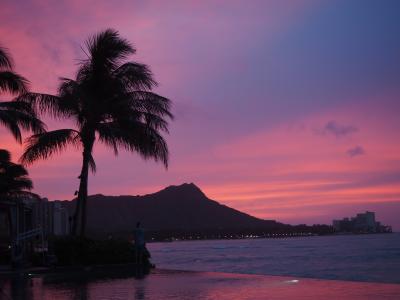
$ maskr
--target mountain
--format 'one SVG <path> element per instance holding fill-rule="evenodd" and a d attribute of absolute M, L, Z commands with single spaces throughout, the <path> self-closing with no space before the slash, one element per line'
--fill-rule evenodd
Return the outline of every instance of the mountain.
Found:
<path fill-rule="evenodd" d="M 132 231 L 135 227 L 137 221 L 141 221 L 143 225 L 147 230 L 158 231 L 179 230 L 177 231 L 208 230 L 263 229 L 269 229 L 279 227 L 281 224 L 271 220 L 262 220 L 226 206 L 208 198 L 194 183 L 186 183 L 178 186 L 170 186 L 156 193 L 142 196 L 115 196 L 95 195 L 89 196 L 88 201 L 87 229 L 89 233 L 102 233 L 125 232 Z M 73 211 L 75 205 L 75 201 L 69 202 L 63 202 L 68 205 L 71 212 Z"/>

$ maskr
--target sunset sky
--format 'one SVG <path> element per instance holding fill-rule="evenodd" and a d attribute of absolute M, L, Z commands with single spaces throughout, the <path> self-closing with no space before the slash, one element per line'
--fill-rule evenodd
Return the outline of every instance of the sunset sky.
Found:
<path fill-rule="evenodd" d="M 32 91 L 56 93 L 59 77 L 73 77 L 79 60 L 86 57 L 80 47 L 88 36 L 111 26 L 136 46 L 138 52 L 131 59 L 149 64 L 159 84 L 156 92 L 173 100 L 176 118 L 167 137 L 171 153 L 169 170 L 165 170 L 161 164 L 141 160 L 137 155 L 121 152 L 118 157 L 97 143 L 95 153 L 98 170 L 89 180 L 89 192 L 111 195 L 152 193 L 168 185 L 194 182 L 212 199 L 256 216 L 291 223 L 326 223 L 367 210 L 376 211 L 378 219 L 400 231 L 400 15 L 400 1 L 339 0 L 245 1 L 152 1 L 2 0 L 0 4 L 0 45 L 8 48 L 16 64 L 16 70 L 30 80 Z M 82 155 L 72 148 L 63 154 L 28 167 L 37 193 L 50 199 L 72 199 L 77 187 Z M 11 150 L 15 161 L 23 150 L 4 128 L 0 126 L 0 147 Z M 45 119 L 49 129 L 69 127 L 72 125 Z"/>

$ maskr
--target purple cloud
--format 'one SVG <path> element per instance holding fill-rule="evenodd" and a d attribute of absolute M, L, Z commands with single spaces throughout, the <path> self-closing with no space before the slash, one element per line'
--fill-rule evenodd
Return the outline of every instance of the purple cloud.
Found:
<path fill-rule="evenodd" d="M 333 135 L 338 138 L 341 137 L 351 134 L 358 131 L 358 128 L 354 126 L 350 125 L 344 125 L 340 124 L 335 121 L 332 120 L 327 123 L 324 127 L 322 131 L 323 134 L 329 134 Z"/>
<path fill-rule="evenodd" d="M 365 153 L 365 151 L 363 147 L 359 146 L 355 146 L 354 148 L 350 148 L 346 153 L 351 157 L 359 156 L 360 155 L 364 155 Z"/>

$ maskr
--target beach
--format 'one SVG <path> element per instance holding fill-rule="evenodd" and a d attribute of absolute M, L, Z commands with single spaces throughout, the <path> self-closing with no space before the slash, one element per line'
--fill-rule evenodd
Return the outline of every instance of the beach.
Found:
<path fill-rule="evenodd" d="M 9 280 L 1 282 L 0 299 L 15 299 L 44 300 L 57 299 L 61 300 L 84 299 L 90 300 L 99 299 L 125 299 L 129 300 L 138 299 L 205 299 L 209 300 L 262 299 L 337 299 L 348 300 L 381 299 L 399 299 L 400 291 L 400 285 L 394 284 L 351 282 L 331 280 L 306 279 L 295 277 L 235 274 L 226 273 L 155 270 L 143 278 L 130 277 L 109 279 L 105 278 L 92 279 L 76 276 L 72 279 L 67 279 L 63 277 L 55 277 L 50 275 L 28 278 Z"/>

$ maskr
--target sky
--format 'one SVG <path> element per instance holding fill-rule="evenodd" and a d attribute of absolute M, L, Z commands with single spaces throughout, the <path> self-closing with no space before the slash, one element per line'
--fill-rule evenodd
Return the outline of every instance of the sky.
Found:
<path fill-rule="evenodd" d="M 209 198 L 258 217 L 293 224 L 331 223 L 332 219 L 348 217 L 367 210 L 375 211 L 379 220 L 400 230 L 400 117 L 400 2 L 396 0 L 377 1 L 367 0 L 216 1 L 72 0 L 2 0 L 0 4 L 0 45 L 8 48 L 16 64 L 16 70 L 30 80 L 32 92 L 56 93 L 60 77 L 74 77 L 79 59 L 85 58 L 81 47 L 89 36 L 107 28 L 115 28 L 138 49 L 130 60 L 149 64 L 159 84 L 155 92 L 172 99 L 175 119 L 170 125 L 170 134 L 166 137 L 170 150 L 170 162 L 168 170 L 152 161 L 144 161 L 135 154 L 121 152 L 118 157 L 100 144 L 94 146 L 98 172 L 89 179 L 89 194 L 132 195 L 151 193 L 170 185 L 192 182 L 199 186 Z M 46 161 L 40 161 L 28 168 L 38 194 L 49 199 L 72 199 L 77 188 L 82 154 L 71 148 L 66 152 Z M 11 150 L 16 161 L 24 148 L 17 144 L 6 130 L 0 126 L 0 147 Z M 68 121 L 59 122 L 46 118 L 49 129 L 72 127 Z"/>

